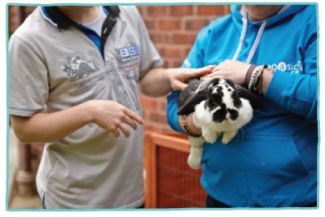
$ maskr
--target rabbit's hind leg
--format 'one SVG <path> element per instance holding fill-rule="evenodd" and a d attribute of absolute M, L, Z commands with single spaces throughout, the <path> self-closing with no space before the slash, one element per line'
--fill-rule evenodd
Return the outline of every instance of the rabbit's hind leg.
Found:
<path fill-rule="evenodd" d="M 190 152 L 187 161 L 188 165 L 193 169 L 197 169 L 201 168 L 201 164 L 202 152 L 204 141 L 202 137 L 191 137 L 190 135 L 189 139 L 190 143 Z"/>

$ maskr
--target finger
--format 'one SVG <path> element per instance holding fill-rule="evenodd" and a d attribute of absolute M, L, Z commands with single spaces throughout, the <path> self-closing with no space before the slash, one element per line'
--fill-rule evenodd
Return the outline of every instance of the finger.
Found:
<path fill-rule="evenodd" d="M 144 122 L 142 118 L 138 115 L 132 111 L 128 109 L 126 109 L 125 112 L 126 115 L 129 116 L 129 117 L 137 122 L 142 125 Z"/>
<path fill-rule="evenodd" d="M 220 66 L 217 66 L 212 69 L 212 73 L 219 71 L 220 71 Z"/>
<path fill-rule="evenodd" d="M 187 86 L 187 84 L 181 81 L 177 80 L 174 81 L 172 86 L 173 90 L 178 91 L 180 91 L 186 88 Z"/>
<path fill-rule="evenodd" d="M 129 125 L 135 130 L 137 129 L 137 126 L 135 122 L 130 118 L 126 115 L 124 116 L 123 116 L 121 120 L 123 120 L 121 121 Z"/>
<path fill-rule="evenodd" d="M 120 131 L 119 133 L 118 129 L 115 129 L 113 132 L 113 133 L 116 138 L 120 136 Z"/>
<path fill-rule="evenodd" d="M 123 133 L 125 136 L 125 137 L 129 137 L 130 135 L 130 131 L 126 128 L 128 127 L 123 126 L 123 124 L 119 124 L 118 127 Z"/>
<path fill-rule="evenodd" d="M 184 78 L 185 80 L 189 79 L 187 78 L 198 77 L 211 73 L 212 69 L 216 66 L 206 66 L 206 67 L 195 69 L 193 69 L 186 72 L 188 73 L 184 73 Z"/>
<path fill-rule="evenodd" d="M 212 75 L 208 75 L 201 78 L 201 80 L 210 80 L 216 78 L 223 78 L 218 74 L 210 74 Z"/>

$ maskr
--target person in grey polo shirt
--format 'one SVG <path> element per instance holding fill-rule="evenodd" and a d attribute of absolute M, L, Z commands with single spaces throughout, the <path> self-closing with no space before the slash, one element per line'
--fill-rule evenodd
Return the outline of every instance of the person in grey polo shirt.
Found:
<path fill-rule="evenodd" d="M 208 67 L 200 69 L 161 69 L 162 60 L 152 43 L 142 20 L 136 8 L 131 6 L 115 7 L 83 6 L 85 7 L 38 7 L 25 21 L 12 36 L 9 43 L 10 85 L 10 112 L 12 125 L 17 136 L 20 140 L 27 143 L 38 142 L 46 143 L 37 175 L 37 190 L 46 208 L 133 208 L 141 206 L 144 202 L 143 163 L 143 131 L 139 96 L 140 92 L 150 96 L 162 96 L 173 90 L 180 90 L 186 86 L 184 82 L 189 78 L 209 73 L 212 68 Z"/>

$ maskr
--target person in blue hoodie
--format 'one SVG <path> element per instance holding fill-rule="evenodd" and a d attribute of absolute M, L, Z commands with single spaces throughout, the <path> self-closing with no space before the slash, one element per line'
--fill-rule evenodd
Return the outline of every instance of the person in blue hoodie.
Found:
<path fill-rule="evenodd" d="M 202 161 L 202 172 L 201 183 L 208 195 L 206 203 L 206 207 L 312 207 L 317 206 L 317 157 L 318 135 L 317 115 L 318 95 L 317 60 L 317 30 L 316 5 L 291 5 L 287 6 L 275 5 L 232 5 L 232 14 L 216 19 L 200 31 L 194 45 L 183 64 L 184 68 L 196 68 L 208 65 L 216 65 L 214 72 L 206 76 L 205 79 L 216 77 L 228 78 L 241 85 L 248 86 L 251 91 L 258 93 L 263 103 L 254 113 L 252 121 L 244 127 L 228 145 L 223 145 L 219 140 L 213 144 L 205 144 L 203 148 Z M 177 131 L 198 136 L 200 132 L 193 123 L 192 115 L 185 116 L 185 121 L 177 115 L 178 108 L 177 103 L 179 92 L 172 92 L 168 97 L 167 116 L 170 126 Z"/>

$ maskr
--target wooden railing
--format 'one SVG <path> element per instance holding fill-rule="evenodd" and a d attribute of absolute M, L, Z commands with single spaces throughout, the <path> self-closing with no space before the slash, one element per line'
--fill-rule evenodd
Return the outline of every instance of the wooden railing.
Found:
<path fill-rule="evenodd" d="M 145 181 L 145 208 L 168 208 L 199 207 L 203 207 L 206 195 L 199 182 L 201 171 L 199 170 L 191 170 L 187 165 L 186 160 L 189 150 L 189 142 L 186 138 L 177 134 L 164 134 L 152 132 L 145 132 L 145 170 L 146 174 Z"/>

